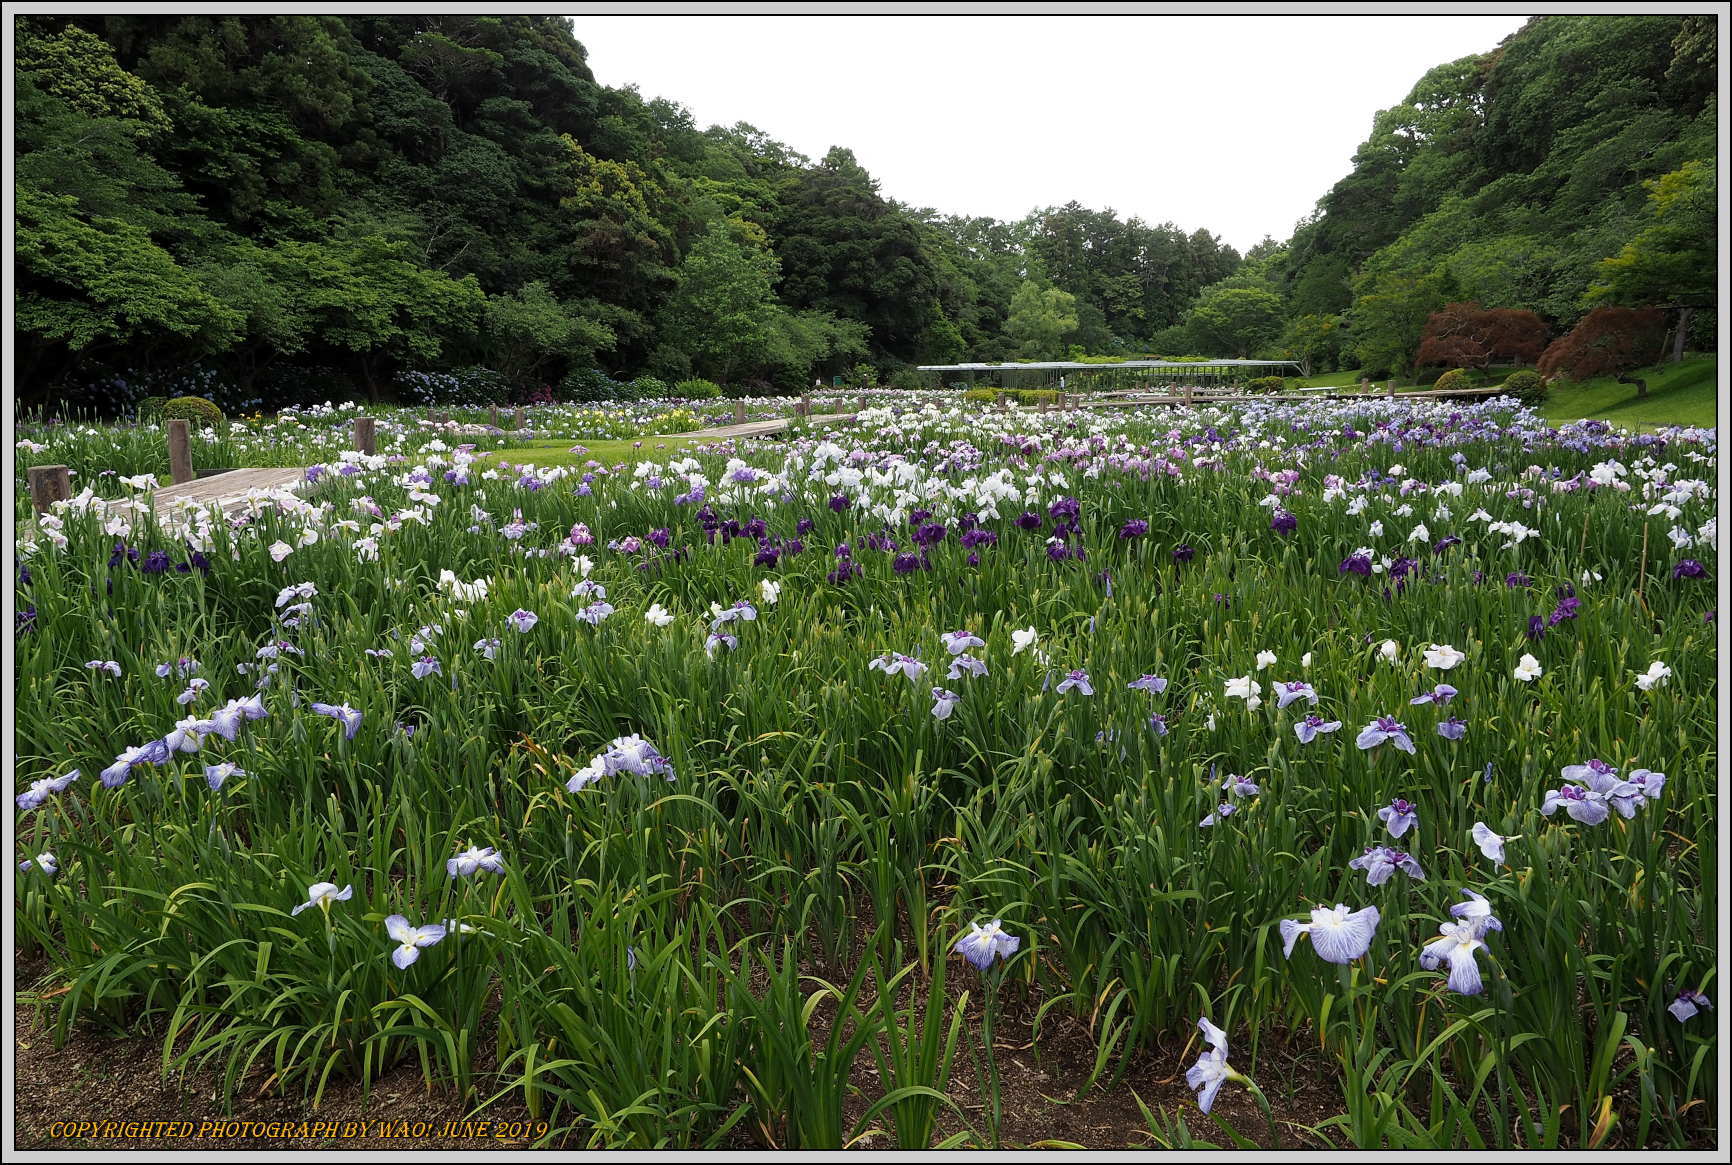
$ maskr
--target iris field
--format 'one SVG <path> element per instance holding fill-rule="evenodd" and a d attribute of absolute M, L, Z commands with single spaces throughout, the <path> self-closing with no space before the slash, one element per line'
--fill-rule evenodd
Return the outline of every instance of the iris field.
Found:
<path fill-rule="evenodd" d="M 161 469 L 149 432 L 63 425 L 28 433 L 15 464 L 71 463 L 85 492 L 47 518 L 16 569 L 15 934 L 58 1036 L 86 1024 L 157 1040 L 165 1068 L 211 1071 L 226 1098 L 267 1087 L 316 1097 L 406 1064 L 474 1101 L 524 1106 L 555 1143 L 618 1147 L 999 1145 L 1001 1026 L 1026 1021 L 1037 1058 L 1058 1030 L 1087 1032 L 1083 1088 L 1125 1091 L 1153 1065 L 1196 1095 L 1146 1099 L 1127 1146 L 1704 1147 L 1717 1127 L 1716 440 L 1711 429 L 1628 435 L 1588 421 L 1556 429 L 1506 399 L 1466 407 L 1376 401 L 1066 414 L 987 410 L 936 396 L 870 409 L 852 426 L 621 464 L 514 467 L 405 421 L 383 424 L 380 456 L 344 452 L 351 407 L 272 423 L 278 463 L 314 465 L 305 488 L 231 512 L 152 515 L 136 475 Z M 1332 1117 L 1296 1116 L 1287 1101 L 1303 1082 L 1332 1096 Z M 528 436 L 624 436 L 532 421 Z"/>

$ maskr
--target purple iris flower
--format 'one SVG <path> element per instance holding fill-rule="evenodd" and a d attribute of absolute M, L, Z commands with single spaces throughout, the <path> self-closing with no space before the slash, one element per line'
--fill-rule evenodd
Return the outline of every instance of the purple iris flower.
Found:
<path fill-rule="evenodd" d="M 1364 870 L 1368 884 L 1374 886 L 1382 885 L 1398 870 L 1406 873 L 1411 880 L 1422 881 L 1426 877 L 1418 862 L 1409 854 L 1386 847 L 1367 847 L 1363 855 L 1349 862 L 1349 868 Z"/>
<path fill-rule="evenodd" d="M 1334 733 L 1342 726 L 1340 721 L 1326 721 L 1320 716 L 1312 714 L 1306 716 L 1304 720 L 1297 722 L 1294 726 L 1296 734 L 1302 744 L 1310 744 L 1318 734 Z"/>
<path fill-rule="evenodd" d="M 1416 752 L 1415 746 L 1407 733 L 1405 726 L 1391 717 L 1380 717 L 1362 730 L 1356 739 L 1357 746 L 1362 750 L 1368 750 L 1386 742 L 1393 742 L 1398 750 L 1411 754 Z"/>
<path fill-rule="evenodd" d="M 1627 782 L 1634 787 L 1646 801 L 1658 800 L 1666 781 L 1666 774 L 1642 768 L 1631 770 Z"/>
<path fill-rule="evenodd" d="M 421 679 L 433 674 L 442 674 L 440 661 L 435 657 L 429 655 L 422 657 L 412 664 L 411 671 L 415 678 Z"/>
<path fill-rule="evenodd" d="M 1458 694 L 1458 690 L 1449 684 L 1437 684 L 1432 691 L 1409 700 L 1411 705 L 1419 705 L 1429 703 L 1440 705 L 1446 705 Z"/>
<path fill-rule="evenodd" d="M 1372 560 L 1370 555 L 1362 553 L 1355 553 L 1342 560 L 1338 568 L 1338 573 L 1354 573 L 1368 577 L 1372 574 Z"/>
<path fill-rule="evenodd" d="M 1006 960 L 1017 951 L 1020 945 L 1020 939 L 1005 932 L 999 919 L 993 919 L 983 927 L 978 923 L 971 923 L 969 933 L 958 940 L 953 949 L 964 956 L 976 969 L 983 972 L 991 968 L 994 962 Z"/>
<path fill-rule="evenodd" d="M 233 776 L 243 776 L 248 775 L 245 770 L 232 763 L 226 762 L 220 764 L 204 766 L 204 774 L 210 788 L 214 791 L 219 790 L 227 779 Z"/>
<path fill-rule="evenodd" d="M 507 617 L 507 622 L 512 628 L 520 633 L 526 633 L 534 627 L 538 621 L 538 617 L 535 613 L 519 608 Z"/>
<path fill-rule="evenodd" d="M 1167 679 L 1150 674 L 1146 674 L 1127 685 L 1128 689 L 1142 691 L 1154 694 L 1160 694 L 1167 689 L 1168 683 Z"/>
<path fill-rule="evenodd" d="M 978 677 L 988 674 L 988 667 L 985 661 L 973 657 L 969 655 L 960 655 L 953 657 L 946 678 L 957 679 L 966 674 Z"/>
<path fill-rule="evenodd" d="M 965 630 L 958 630 L 943 634 L 941 638 L 946 649 L 951 655 L 959 655 L 974 647 L 985 647 L 985 641 Z"/>
<path fill-rule="evenodd" d="M 1467 725 L 1466 721 L 1456 717 L 1451 717 L 1437 724 L 1437 735 L 1452 741 L 1458 741 L 1464 738 Z"/>
<path fill-rule="evenodd" d="M 1181 544 L 1172 550 L 1172 558 L 1176 564 L 1184 564 L 1193 560 L 1196 552 L 1189 544 Z"/>
<path fill-rule="evenodd" d="M 447 861 L 448 876 L 453 879 L 460 877 L 468 877 L 482 872 L 503 875 L 504 871 L 503 858 L 491 847 L 472 847 Z"/>
<path fill-rule="evenodd" d="M 1713 1009 L 1712 1001 L 1705 994 L 1689 990 L 1682 990 L 1667 1009 L 1679 1022 L 1684 1022 L 1694 1017 L 1701 1012 Z"/>
<path fill-rule="evenodd" d="M 1218 824 L 1236 811 L 1236 806 L 1230 802 L 1222 802 L 1217 806 L 1216 810 L 1205 817 L 1199 824 L 1200 829 L 1210 827 Z"/>
<path fill-rule="evenodd" d="M 1702 563 L 1693 559 L 1685 559 L 1677 563 L 1673 572 L 1674 579 L 1683 579 L 1688 578 L 1693 579 L 1705 577 L 1706 571 Z"/>
<path fill-rule="evenodd" d="M 1588 789 L 1626 819 L 1632 818 L 1645 799 L 1643 790 L 1631 782 L 1618 778 L 1616 768 L 1594 758 L 1585 764 L 1566 766 L 1561 770 L 1563 777 L 1568 781 L 1585 783 Z"/>
<path fill-rule="evenodd" d="M 576 618 L 593 626 L 597 626 L 614 612 L 615 608 L 605 601 L 599 600 L 587 605 L 576 613 Z"/>
<path fill-rule="evenodd" d="M 349 706 L 346 702 L 341 705 L 333 705 L 315 702 L 310 705 L 310 710 L 317 714 L 327 716 L 341 721 L 345 729 L 345 739 L 353 739 L 362 723 L 363 713 Z"/>
<path fill-rule="evenodd" d="M 1275 684 L 1274 691 L 1277 697 L 1277 709 L 1283 709 L 1297 700 L 1308 700 L 1311 705 L 1317 705 L 1319 698 L 1312 685 L 1301 680 Z"/>
<path fill-rule="evenodd" d="M 1378 810 L 1377 817 L 1384 822 L 1391 836 L 1395 838 L 1400 838 L 1417 823 L 1417 806 L 1401 798 L 1397 798 L 1388 805 Z"/>
<path fill-rule="evenodd" d="M 1343 903 L 1332 908 L 1320 907 L 1313 909 L 1309 922 L 1302 923 L 1294 919 L 1281 919 L 1279 926 L 1286 956 L 1290 959 L 1297 937 L 1308 934 L 1317 955 L 1325 961 L 1340 965 L 1351 963 L 1367 954 L 1381 917 L 1375 906 L 1351 912 Z"/>
<path fill-rule="evenodd" d="M 895 652 L 886 652 L 868 663 L 869 670 L 879 670 L 884 672 L 886 676 L 904 675 L 912 682 L 917 682 L 927 669 L 925 664 L 912 657 Z"/>
<path fill-rule="evenodd" d="M 1277 509 L 1273 514 L 1270 521 L 1270 529 L 1276 533 L 1284 536 L 1289 535 L 1295 531 L 1298 524 L 1296 516 L 1284 509 Z"/>
<path fill-rule="evenodd" d="M 1073 669 L 1067 673 L 1066 678 L 1058 683 L 1055 690 L 1059 694 L 1063 694 L 1074 688 L 1086 696 L 1091 696 L 1095 694 L 1088 673 L 1081 669 Z"/>
<path fill-rule="evenodd" d="M 1149 727 L 1158 736 L 1166 736 L 1170 732 L 1165 715 L 1158 713 L 1149 716 Z"/>
<path fill-rule="evenodd" d="M 1209 1047 L 1186 1072 L 1187 1085 L 1196 1092 L 1199 1109 L 1205 1114 L 1209 1113 L 1216 1096 L 1223 1083 L 1230 1078 L 1241 1078 L 1227 1063 L 1227 1038 L 1225 1033 L 1206 1018 L 1200 1018 L 1197 1025 Z"/>
<path fill-rule="evenodd" d="M 45 802 L 49 796 L 61 793 L 80 777 L 80 769 L 71 769 L 65 775 L 33 781 L 27 790 L 15 797 L 15 803 L 20 810 L 33 810 Z"/>
<path fill-rule="evenodd" d="M 952 691 L 937 687 L 932 687 L 931 692 L 934 702 L 932 714 L 936 719 L 943 720 L 948 719 L 954 709 L 961 701 L 961 697 Z"/>
<path fill-rule="evenodd" d="M 1244 775 L 1230 774 L 1223 781 L 1221 787 L 1236 797 L 1245 797 L 1256 796 L 1260 794 L 1260 787 Z"/>
<path fill-rule="evenodd" d="M 99 779 L 104 787 L 115 788 L 125 783 L 133 767 L 143 764 L 163 764 L 170 758 L 170 750 L 161 739 L 142 745 L 128 748 L 118 755 L 114 763 L 99 773 Z"/>
<path fill-rule="evenodd" d="M 1146 534 L 1149 528 L 1149 523 L 1142 519 L 1133 519 L 1126 522 L 1119 530 L 1118 537 L 1124 540 L 1135 538 Z"/>
<path fill-rule="evenodd" d="M 1565 785 L 1546 794 L 1541 809 L 1541 814 L 1550 818 L 1561 806 L 1571 818 L 1584 824 L 1595 825 L 1605 822 L 1610 812 L 1610 807 L 1602 796 L 1596 792 L 1576 785 Z"/>

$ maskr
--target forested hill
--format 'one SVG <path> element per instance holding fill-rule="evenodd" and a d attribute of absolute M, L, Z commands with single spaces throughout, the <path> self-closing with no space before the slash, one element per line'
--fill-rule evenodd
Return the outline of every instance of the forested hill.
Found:
<path fill-rule="evenodd" d="M 1716 41 L 1713 16 L 1544 16 L 1485 54 L 1440 65 L 1424 75 L 1404 103 L 1379 114 L 1349 173 L 1326 194 L 1267 272 L 1288 323 L 1284 346 L 1322 363 L 1398 372 L 1409 366 L 1428 315 L 1452 300 L 1531 310 L 1560 332 L 1595 304 L 1658 305 L 1712 302 L 1715 293 Z M 1713 337 L 1711 314 L 1696 314 L 1702 342 Z"/>
<path fill-rule="evenodd" d="M 1597 295 L 1655 303 L 1655 264 L 1635 253 L 1616 292 L 1603 265 L 1641 241 L 1672 248 L 1708 190 L 1707 278 L 1713 283 L 1714 26 L 1711 18 L 1547 16 L 1485 55 L 1433 69 L 1405 104 L 1380 115 L 1352 170 L 1286 245 L 1270 239 L 1243 258 L 1211 234 L 1070 205 L 1035 210 L 1018 222 L 945 216 L 895 203 L 843 145 L 812 161 L 748 124 L 700 129 L 677 103 L 597 84 L 572 23 L 556 16 L 29 16 L 16 22 L 16 352 L 23 399 L 114 410 L 147 393 L 197 391 L 233 408 L 357 394 L 403 395 L 427 370 L 449 370 L 520 397 L 605 372 L 792 389 L 833 373 L 896 375 L 911 363 L 1112 353 L 1303 354 L 1315 364 L 1405 368 L 1430 310 L 1456 298 L 1533 309 L 1561 329 Z M 1667 210 L 1644 182 L 1672 174 Z"/>

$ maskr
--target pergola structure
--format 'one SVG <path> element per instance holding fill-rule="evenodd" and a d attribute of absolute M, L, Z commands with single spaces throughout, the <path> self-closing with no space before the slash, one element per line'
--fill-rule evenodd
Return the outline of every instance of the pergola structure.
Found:
<path fill-rule="evenodd" d="M 1291 360 L 1222 359 L 1194 361 L 1132 360 L 1105 363 L 1069 361 L 994 363 L 969 363 L 917 366 L 919 372 L 935 374 L 940 384 L 953 383 L 945 374 L 963 374 L 966 385 L 972 389 L 980 378 L 1004 388 L 1072 387 L 1071 378 L 1100 379 L 1092 374 L 1117 373 L 1107 378 L 1120 388 L 1127 379 L 1147 383 L 1179 379 L 1190 385 L 1213 385 L 1232 380 L 1254 370 L 1264 370 L 1268 376 L 1289 369 L 1303 375 L 1302 364 Z"/>

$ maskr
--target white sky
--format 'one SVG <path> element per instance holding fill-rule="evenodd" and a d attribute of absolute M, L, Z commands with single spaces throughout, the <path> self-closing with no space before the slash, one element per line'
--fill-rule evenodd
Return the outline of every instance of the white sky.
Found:
<path fill-rule="evenodd" d="M 1186 229 L 1207 228 L 1243 252 L 1268 233 L 1281 241 L 1348 168 L 1377 111 L 1398 104 L 1431 66 L 1492 49 L 1527 18 L 1508 14 L 1459 16 L 917 17 L 581 15 L 573 26 L 599 82 L 679 101 L 702 127 L 746 121 L 816 160 L 833 144 L 851 148 L 888 197 L 949 213 L 1018 219 L 1035 207 L 1072 202 Z"/>

